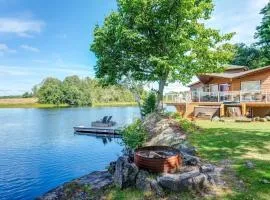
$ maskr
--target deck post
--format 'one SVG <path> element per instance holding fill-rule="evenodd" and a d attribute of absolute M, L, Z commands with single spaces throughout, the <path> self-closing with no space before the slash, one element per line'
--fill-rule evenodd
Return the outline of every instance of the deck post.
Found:
<path fill-rule="evenodd" d="M 220 117 L 223 117 L 225 114 L 225 107 L 223 103 L 220 105 Z"/>
<path fill-rule="evenodd" d="M 199 96 L 198 94 L 199 98 L 198 96 L 199 100 L 200 103 L 201 93 L 199 90 Z"/>
<path fill-rule="evenodd" d="M 246 114 L 246 103 L 244 103 L 240 104 L 242 105 L 242 115 L 245 116 Z"/>
<path fill-rule="evenodd" d="M 220 92 L 218 90 L 218 102 L 220 102 Z"/>
<path fill-rule="evenodd" d="M 240 102 L 242 102 L 242 93 L 240 89 Z"/>

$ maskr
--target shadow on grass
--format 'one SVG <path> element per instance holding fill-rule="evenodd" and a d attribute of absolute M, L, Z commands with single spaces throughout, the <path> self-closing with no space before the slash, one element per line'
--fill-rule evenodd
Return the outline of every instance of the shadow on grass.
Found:
<path fill-rule="evenodd" d="M 264 180 L 270 181 L 270 130 L 260 129 L 253 129 L 248 126 L 246 130 L 243 126 L 240 128 L 225 128 L 219 127 L 207 128 L 202 131 L 203 132 L 191 134 L 189 137 L 191 141 L 198 149 L 200 156 L 212 162 L 217 163 L 222 160 L 227 159 L 233 161 L 233 166 L 241 180 L 243 180 L 247 189 L 245 192 L 241 191 L 234 191 L 234 194 L 227 198 L 232 199 L 270 199 L 270 184 L 263 183 Z M 245 164 L 247 160 L 253 162 L 256 166 L 252 169 L 247 168 Z"/>

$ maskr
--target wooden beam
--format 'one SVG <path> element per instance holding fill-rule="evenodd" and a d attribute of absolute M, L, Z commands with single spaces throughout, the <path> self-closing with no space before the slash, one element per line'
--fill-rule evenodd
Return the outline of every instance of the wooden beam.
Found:
<path fill-rule="evenodd" d="M 241 105 L 242 111 L 242 115 L 245 116 L 246 116 L 246 111 L 247 113 L 246 108 L 247 108 L 246 103 L 242 103 Z"/>
<path fill-rule="evenodd" d="M 225 114 L 225 108 L 224 104 L 221 104 L 220 107 L 220 117 L 223 117 Z"/>

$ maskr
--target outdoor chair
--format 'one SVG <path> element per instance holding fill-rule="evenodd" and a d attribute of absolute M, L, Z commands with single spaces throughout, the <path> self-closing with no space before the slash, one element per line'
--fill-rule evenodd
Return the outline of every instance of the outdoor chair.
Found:
<path fill-rule="evenodd" d="M 112 116 L 109 116 L 106 123 L 110 123 L 111 119 L 112 119 Z"/>
<path fill-rule="evenodd" d="M 104 116 L 102 120 L 101 121 L 102 123 L 106 123 L 107 122 L 108 116 Z"/>

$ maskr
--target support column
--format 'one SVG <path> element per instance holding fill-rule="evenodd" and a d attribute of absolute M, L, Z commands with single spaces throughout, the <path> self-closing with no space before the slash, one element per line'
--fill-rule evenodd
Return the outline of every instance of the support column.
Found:
<path fill-rule="evenodd" d="M 242 103 L 241 105 L 242 111 L 242 116 L 246 116 L 246 103 Z"/>
<path fill-rule="evenodd" d="M 225 108 L 224 104 L 221 104 L 220 107 L 220 117 L 223 117 L 225 114 Z"/>

